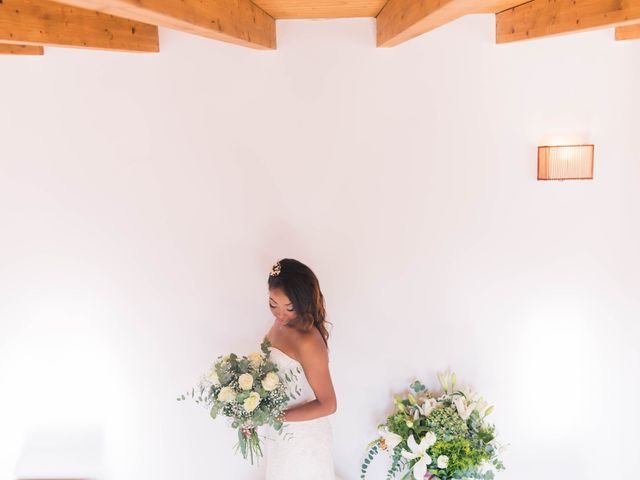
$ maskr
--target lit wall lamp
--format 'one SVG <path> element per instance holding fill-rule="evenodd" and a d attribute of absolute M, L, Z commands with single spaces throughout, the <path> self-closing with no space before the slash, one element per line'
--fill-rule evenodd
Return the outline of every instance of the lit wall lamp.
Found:
<path fill-rule="evenodd" d="M 594 159 L 594 145 L 564 145 L 560 146 L 538 146 L 538 180 L 570 180 L 593 179 Z"/>

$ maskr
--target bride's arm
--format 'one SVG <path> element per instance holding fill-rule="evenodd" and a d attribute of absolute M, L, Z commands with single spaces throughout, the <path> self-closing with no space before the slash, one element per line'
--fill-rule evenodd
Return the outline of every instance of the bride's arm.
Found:
<path fill-rule="evenodd" d="M 287 410 L 284 415 L 284 421 L 291 422 L 309 420 L 329 415 L 335 412 L 337 407 L 336 397 L 329 370 L 327 349 L 321 337 L 317 336 L 306 338 L 299 344 L 298 357 L 308 381 L 315 394 L 316 399 L 305 404 Z"/>

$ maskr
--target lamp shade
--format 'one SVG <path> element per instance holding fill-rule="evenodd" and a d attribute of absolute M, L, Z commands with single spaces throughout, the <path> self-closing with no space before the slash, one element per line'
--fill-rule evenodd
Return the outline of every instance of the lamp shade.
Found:
<path fill-rule="evenodd" d="M 593 179 L 594 153 L 594 145 L 564 145 L 560 146 L 538 146 L 538 180 L 568 180 Z"/>

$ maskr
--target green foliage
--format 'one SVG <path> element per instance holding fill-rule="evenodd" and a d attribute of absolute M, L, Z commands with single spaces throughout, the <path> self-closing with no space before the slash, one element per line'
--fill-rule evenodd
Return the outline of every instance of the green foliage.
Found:
<path fill-rule="evenodd" d="M 267 359 L 268 358 L 270 357 L 270 349 L 272 346 L 271 342 L 270 342 L 266 336 L 265 336 L 261 344 L 261 350 Z"/>
<path fill-rule="evenodd" d="M 379 443 L 376 441 L 371 444 L 364 460 L 361 465 L 361 473 L 360 478 L 365 480 L 367 470 L 369 467 L 375 455 L 379 454 Z"/>
<path fill-rule="evenodd" d="M 400 444 L 392 451 L 391 465 L 388 470 L 387 475 L 387 480 L 391 480 L 404 468 L 406 464 L 406 460 L 401 456 L 402 448 L 402 444 Z"/>
<path fill-rule="evenodd" d="M 423 391 L 427 388 L 419 381 L 417 380 L 411 384 L 410 387 L 414 392 L 418 393 Z"/>
<path fill-rule="evenodd" d="M 457 437 L 446 441 L 438 441 L 430 448 L 430 454 L 435 461 L 440 455 L 445 455 L 450 458 L 446 469 L 442 470 L 438 470 L 438 473 L 433 472 L 441 478 L 453 478 L 456 472 L 472 470 L 491 458 L 491 454 L 487 452 L 469 438 Z"/>
<path fill-rule="evenodd" d="M 405 412 L 398 412 L 388 417 L 386 425 L 387 425 L 390 431 L 399 435 L 406 440 L 413 431 L 411 428 L 409 428 L 406 422 L 410 417 L 407 416 Z"/>
<path fill-rule="evenodd" d="M 248 359 L 244 358 L 238 362 L 238 367 L 237 367 L 240 374 L 249 373 L 250 369 L 250 364 Z"/>
<path fill-rule="evenodd" d="M 477 408 L 476 394 L 468 390 L 454 390 L 450 387 L 455 383 L 455 374 L 452 374 L 449 391 L 438 395 L 428 391 L 418 379 L 409 386 L 411 392 L 394 397 L 395 411 L 388 416 L 384 426 L 391 432 L 400 436 L 400 443 L 390 452 L 391 464 L 387 473 L 387 480 L 392 480 L 406 468 L 401 480 L 413 478 L 412 467 L 418 462 L 419 458 L 409 461 L 402 457 L 402 450 L 409 450 L 407 440 L 412 435 L 418 444 L 431 431 L 437 440 L 426 450 L 432 460 L 427 471 L 443 480 L 460 480 L 465 479 L 494 480 L 494 471 L 505 470 L 504 466 L 498 457 L 497 446 L 495 442 L 495 426 L 484 422 L 493 407 L 487 408 L 482 416 Z M 365 478 L 371 457 L 372 447 L 361 467 L 361 479 Z M 458 407 L 460 403 L 466 404 L 471 412 L 464 420 L 458 412 Z M 445 468 L 438 468 L 438 459 L 441 455 L 448 458 Z M 379 446 L 379 440 L 369 444 Z"/>
<path fill-rule="evenodd" d="M 422 436 L 429 431 L 433 431 L 437 438 L 447 440 L 467 435 L 468 427 L 465 421 L 459 415 L 455 407 L 451 405 L 432 410 L 429 416 L 422 420 L 417 428 L 417 433 Z"/>
<path fill-rule="evenodd" d="M 238 440 L 235 450 L 252 463 L 262 457 L 261 442 L 256 429 L 263 425 L 270 425 L 280 434 L 286 436 L 292 434 L 285 432 L 286 426 L 278 420 L 284 411 L 290 399 L 287 393 L 288 388 L 276 364 L 270 360 L 270 343 L 265 337 L 261 345 L 262 355 L 239 356 L 233 353 L 226 356 L 219 356 L 208 374 L 202 378 L 197 387 L 177 397 L 178 402 L 189 398 L 207 408 L 211 418 L 228 417 L 231 427 L 238 430 Z M 274 373 L 280 377 L 280 382 L 273 390 L 267 391 L 261 383 L 269 373 Z M 244 374 L 250 374 L 254 379 L 252 389 L 247 392 L 239 387 L 239 377 Z M 253 395 L 258 394 L 258 404 L 245 407 L 244 402 Z M 290 382 L 299 377 L 295 371 L 288 371 L 287 376 Z M 294 385 L 292 389 L 294 393 L 301 394 L 300 389 Z M 224 395 L 220 394 L 224 389 Z"/>

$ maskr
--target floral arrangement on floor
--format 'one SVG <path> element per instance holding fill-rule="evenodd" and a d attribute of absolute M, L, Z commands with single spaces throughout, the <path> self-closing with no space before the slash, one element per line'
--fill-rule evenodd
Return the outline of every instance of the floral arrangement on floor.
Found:
<path fill-rule="evenodd" d="M 218 358 L 209 371 L 191 391 L 178 397 L 180 402 L 189 397 L 208 408 L 213 419 L 220 415 L 230 418 L 232 428 L 237 429 L 238 437 L 236 453 L 239 449 L 244 459 L 250 458 L 252 465 L 263 456 L 261 440 L 256 429 L 263 425 L 270 425 L 281 435 L 284 429 L 281 417 L 290 397 L 296 394 L 291 392 L 287 393 L 287 387 L 278 373 L 278 367 L 270 359 L 270 342 L 265 338 L 261 346 L 261 352 L 256 352 L 240 357 L 233 353 Z M 294 372 L 289 372 L 284 374 L 287 382 L 297 378 Z"/>
<path fill-rule="evenodd" d="M 499 446 L 496 439 L 495 426 L 486 422 L 486 417 L 494 410 L 484 399 L 468 388 L 455 389 L 456 375 L 452 374 L 437 374 L 443 393 L 430 392 L 420 381 L 413 382 L 407 395 L 394 397 L 395 410 L 378 429 L 380 437 L 369 444 L 367 454 L 361 466 L 361 479 L 365 479 L 369 467 L 375 455 L 385 450 L 391 457 L 391 465 L 387 473 L 388 480 L 403 472 L 402 480 L 414 479 L 418 480 L 429 479 L 436 480 L 471 479 L 490 480 L 494 478 L 494 471 L 506 469 L 499 457 L 505 447 Z"/>

